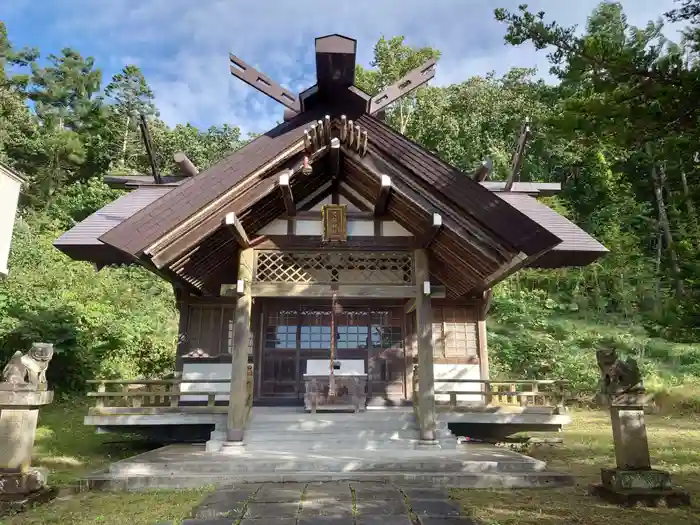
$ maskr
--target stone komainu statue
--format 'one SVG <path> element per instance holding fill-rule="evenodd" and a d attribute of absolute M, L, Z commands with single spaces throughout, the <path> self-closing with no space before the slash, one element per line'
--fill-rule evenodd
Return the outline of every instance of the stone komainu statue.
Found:
<path fill-rule="evenodd" d="M 618 358 L 615 350 L 609 349 L 601 349 L 596 352 L 597 362 L 601 372 L 601 392 L 606 395 L 611 395 L 622 394 L 633 391 L 639 391 L 644 389 L 641 374 L 637 362 L 633 358 L 629 358 L 624 361 Z"/>
<path fill-rule="evenodd" d="M 47 386 L 46 377 L 46 372 L 54 352 L 53 344 L 45 343 L 34 343 L 26 355 L 19 351 L 15 353 L 3 370 L 2 379 L 0 383 L 0 389 L 13 389 L 46 390 Z"/>

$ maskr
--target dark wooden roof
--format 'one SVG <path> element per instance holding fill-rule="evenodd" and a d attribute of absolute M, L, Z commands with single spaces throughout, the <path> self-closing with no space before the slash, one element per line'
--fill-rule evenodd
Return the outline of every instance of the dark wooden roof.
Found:
<path fill-rule="evenodd" d="M 462 172 L 446 163 L 416 143 L 398 133 L 384 123 L 369 115 L 362 115 L 357 121 L 361 128 L 367 130 L 371 146 L 370 153 L 375 150 L 394 165 L 402 165 L 415 190 L 426 195 L 433 195 L 445 204 L 464 213 L 472 215 L 496 236 L 506 241 L 512 246 L 528 255 L 532 255 L 555 245 L 559 242 L 556 236 L 502 200 Z"/>
<path fill-rule="evenodd" d="M 415 235 L 416 243 L 429 248 L 431 269 L 453 297 L 477 292 L 525 264 L 542 267 L 587 263 L 599 257 L 607 250 L 566 219 L 529 196 L 557 189 L 523 183 L 514 191 L 506 192 L 499 181 L 479 183 L 372 116 L 373 99 L 353 85 L 356 41 L 338 34 L 316 39 L 317 83 L 289 103 L 287 120 L 207 170 L 172 187 L 153 187 L 163 193 L 143 206 L 134 205 L 120 215 L 121 220 L 105 221 L 106 207 L 56 241 L 57 248 L 78 258 L 89 258 L 82 250 L 102 250 L 89 255 L 138 262 L 155 272 L 203 293 L 216 293 L 219 273 L 230 279 L 230 262 L 247 242 L 245 232 L 252 234 L 286 212 L 285 200 L 292 207 L 288 186 L 279 187 L 281 169 L 290 177 L 291 196 L 296 204 L 332 186 L 337 191 L 343 184 L 366 201 L 379 203 L 382 178 L 391 177 L 391 189 L 381 201 L 381 211 Z M 432 78 L 434 62 L 416 70 L 390 88 L 393 94 L 384 100 L 394 100 Z M 262 74 L 247 66 L 234 74 L 254 86 Z M 233 211 L 239 233 L 235 238 L 222 220 Z M 271 85 L 261 91 L 277 100 L 284 89 Z M 313 167 L 312 175 L 303 175 L 300 170 L 308 155 Z M 344 144 L 330 155 L 329 137 L 339 139 Z M 442 227 L 432 229 L 434 214 L 442 216 Z M 140 187 L 137 192 L 147 191 L 152 187 Z"/>
<path fill-rule="evenodd" d="M 529 195 L 509 192 L 497 192 L 497 196 L 561 239 L 561 243 L 534 261 L 528 266 L 539 268 L 554 268 L 572 266 L 584 266 L 593 262 L 608 253 L 608 249 L 587 233 L 565 217 Z"/>
<path fill-rule="evenodd" d="M 316 110 L 300 114 L 291 120 L 279 125 L 228 156 L 224 160 L 180 185 L 145 209 L 137 213 L 101 237 L 102 241 L 130 255 L 139 256 L 141 252 L 160 237 L 229 190 L 251 173 L 273 159 L 286 149 L 302 140 L 304 127 L 324 115 L 323 107 Z"/>
<path fill-rule="evenodd" d="M 99 240 L 100 236 L 108 232 L 170 191 L 173 187 L 165 186 L 151 186 L 139 188 L 124 195 L 92 214 L 59 237 L 54 243 L 55 247 L 73 259 L 94 262 L 98 264 L 105 264 L 126 262 L 134 260 Z"/>

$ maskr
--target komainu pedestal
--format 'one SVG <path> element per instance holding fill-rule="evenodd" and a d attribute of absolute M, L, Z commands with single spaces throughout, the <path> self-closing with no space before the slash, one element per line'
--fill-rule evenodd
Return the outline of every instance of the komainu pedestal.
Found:
<path fill-rule="evenodd" d="M 26 502 L 43 493 L 46 486 L 46 472 L 42 469 L 32 468 L 31 461 L 39 410 L 41 406 L 52 403 L 54 392 L 47 390 L 46 372 L 53 353 L 53 345 L 42 343 L 35 343 L 27 354 L 17 352 L 5 367 L 0 385 L 0 510 L 10 504 Z"/>
<path fill-rule="evenodd" d="M 643 385 L 637 364 L 632 358 L 622 362 L 613 350 L 599 350 L 597 354 L 598 364 L 601 371 L 601 392 L 610 409 L 617 468 L 601 468 L 601 484 L 592 487 L 593 493 L 612 503 L 628 506 L 642 505 L 651 506 L 665 505 L 670 506 L 690 505 L 690 497 L 686 492 L 673 488 L 669 472 L 651 468 L 647 436 L 644 418 L 644 406 L 648 404 L 649 398 Z"/>

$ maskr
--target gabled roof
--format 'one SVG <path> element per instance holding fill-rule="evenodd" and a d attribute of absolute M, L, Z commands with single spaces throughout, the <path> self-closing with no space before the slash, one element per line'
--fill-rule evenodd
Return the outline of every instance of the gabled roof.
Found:
<path fill-rule="evenodd" d="M 178 186 L 174 190 L 101 237 L 102 241 L 128 254 L 137 256 L 160 237 L 230 190 L 245 177 L 274 159 L 287 149 L 295 146 L 302 148 L 304 127 L 324 115 L 323 107 L 313 111 L 300 114 L 291 120 L 281 124 L 237 150 L 215 165 Z"/>
<path fill-rule="evenodd" d="M 129 257 L 99 240 L 100 236 L 108 232 L 170 191 L 173 187 L 165 186 L 151 186 L 139 188 L 118 198 L 91 215 L 63 234 L 54 242 L 54 246 L 67 255 L 76 260 L 84 260 L 100 264 L 110 264 L 133 261 L 133 258 Z"/>
<path fill-rule="evenodd" d="M 544 268 L 554 268 L 580 266 L 584 266 L 593 262 L 610 251 L 591 236 L 568 219 L 529 195 L 507 192 L 500 192 L 496 195 L 560 238 L 562 242 L 533 262 L 529 267 Z"/>
<path fill-rule="evenodd" d="M 454 297 L 483 290 L 522 266 L 563 264 L 573 260 L 569 255 L 575 251 L 581 260 L 593 261 L 606 250 L 577 227 L 527 194 L 553 191 L 557 188 L 503 184 L 478 182 L 394 130 L 373 115 L 392 102 L 426 82 L 434 74 L 433 59 L 372 98 L 353 85 L 356 41 L 335 34 L 316 40 L 317 83 L 297 98 L 233 55 L 231 73 L 287 107 L 284 122 L 232 154 L 213 167 L 170 188 L 160 188 L 163 194 L 86 244 L 111 250 L 109 256 L 138 262 L 204 293 L 216 290 L 214 275 L 225 270 L 241 246 L 250 246 L 248 236 L 295 206 L 330 188 L 347 189 L 366 201 L 378 203 L 383 194 L 381 211 L 413 234 L 419 247 L 429 248 L 431 271 L 444 283 L 449 282 L 448 292 Z M 64 251 L 72 246 L 62 237 L 56 244 Z M 312 174 L 303 174 L 302 166 L 313 165 Z M 87 229 L 95 233 L 99 219 Z"/>

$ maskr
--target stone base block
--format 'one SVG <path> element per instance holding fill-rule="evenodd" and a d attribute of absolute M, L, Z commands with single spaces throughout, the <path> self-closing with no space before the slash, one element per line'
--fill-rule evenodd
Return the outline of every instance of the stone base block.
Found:
<path fill-rule="evenodd" d="M 37 491 L 27 494 L 0 494 L 0 517 L 11 514 L 22 512 L 36 505 L 48 502 L 57 497 L 60 489 L 52 487 L 47 488 L 43 488 Z"/>
<path fill-rule="evenodd" d="M 211 439 L 205 442 L 205 452 L 220 452 L 222 448 L 222 440 Z"/>
<path fill-rule="evenodd" d="M 17 473 L 0 472 L 0 495 L 27 495 L 41 490 L 46 486 L 47 480 L 47 473 L 46 469 L 36 468 L 30 468 L 27 472 Z"/>
<path fill-rule="evenodd" d="M 614 491 L 637 490 L 654 490 L 659 491 L 672 489 L 671 477 L 669 473 L 665 471 L 653 469 L 642 469 L 632 470 L 613 468 L 603 468 L 601 471 L 601 477 L 602 485 Z"/>
<path fill-rule="evenodd" d="M 637 489 L 629 489 L 615 490 L 603 485 L 595 485 L 591 487 L 591 493 L 610 503 L 620 505 L 627 507 L 644 506 L 649 507 L 669 507 L 690 506 L 690 497 L 688 493 L 677 489 L 663 490 Z"/>
<path fill-rule="evenodd" d="M 644 469 L 632 470 L 613 468 L 601 469 L 601 478 L 602 484 L 593 486 L 591 492 L 608 502 L 625 506 L 674 507 L 690 505 L 689 493 L 673 488 L 671 481 L 670 473 L 661 470 L 651 469 Z"/>

